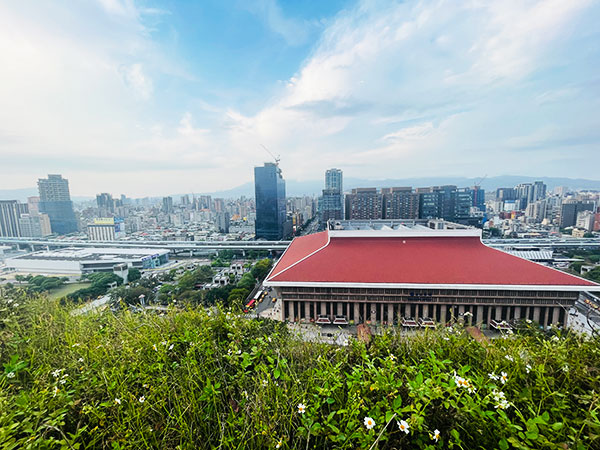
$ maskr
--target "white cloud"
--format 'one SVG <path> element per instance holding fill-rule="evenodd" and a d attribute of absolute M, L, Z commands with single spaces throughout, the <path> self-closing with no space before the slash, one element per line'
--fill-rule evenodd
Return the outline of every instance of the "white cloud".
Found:
<path fill-rule="evenodd" d="M 136 95 L 143 99 L 147 100 L 151 97 L 153 90 L 153 83 L 149 76 L 144 73 L 143 67 L 141 63 L 136 63 L 122 68 L 124 79 L 127 85 L 132 88 Z"/>

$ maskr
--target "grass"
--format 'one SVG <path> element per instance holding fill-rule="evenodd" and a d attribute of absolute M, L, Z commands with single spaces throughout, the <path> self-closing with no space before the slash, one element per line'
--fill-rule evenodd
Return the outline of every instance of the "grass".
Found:
<path fill-rule="evenodd" d="M 59 299 L 63 297 L 80 289 L 85 288 L 90 286 L 90 283 L 74 283 L 70 284 L 66 284 L 57 289 L 51 290 L 48 294 L 51 299 Z"/>
<path fill-rule="evenodd" d="M 186 449 L 207 448 L 242 449 L 282 448 L 489 449 L 600 449 L 599 386 L 600 341 L 555 331 L 547 336 L 532 328 L 521 335 L 493 340 L 484 348 L 461 329 L 435 330 L 407 337 L 391 329 L 367 345 L 352 339 L 347 346 L 307 343 L 290 334 L 282 323 L 266 320 L 247 320 L 230 312 L 202 309 L 170 310 L 165 316 L 106 312 L 74 317 L 55 301 L 42 297 L 26 299 L 15 290 L 0 297 L 0 416 L 0 449 L 136 448 Z M 405 434 L 396 423 L 402 419 L 409 426 Z M 367 429 L 364 418 L 371 418 L 375 425 Z"/>

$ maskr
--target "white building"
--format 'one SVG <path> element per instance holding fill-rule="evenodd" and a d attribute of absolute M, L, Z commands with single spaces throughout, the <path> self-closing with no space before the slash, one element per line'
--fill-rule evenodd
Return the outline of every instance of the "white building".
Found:
<path fill-rule="evenodd" d="M 582 229 L 590 232 L 594 229 L 595 214 L 591 211 L 582 211 L 578 213 L 576 223 L 576 228 Z"/>
<path fill-rule="evenodd" d="M 70 247 L 56 250 L 44 251 L 39 251 L 6 259 L 6 266 L 20 272 L 35 273 L 82 274 L 96 272 L 110 272 L 118 265 L 125 264 L 130 268 L 146 269 L 158 267 L 168 262 L 169 249 L 129 248 L 78 248 Z"/>

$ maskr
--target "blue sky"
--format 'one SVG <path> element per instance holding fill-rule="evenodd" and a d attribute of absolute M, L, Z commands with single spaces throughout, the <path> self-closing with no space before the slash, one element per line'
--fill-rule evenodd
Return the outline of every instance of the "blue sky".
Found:
<path fill-rule="evenodd" d="M 24 0 L 0 3 L 0 137 L 0 189 L 34 186 L 38 177 L 59 172 L 69 179 L 74 195 L 91 195 L 105 191 L 133 196 L 158 195 L 168 192 L 199 192 L 226 189 L 252 180 L 252 167 L 269 159 L 261 144 L 279 155 L 286 179 L 320 179 L 328 167 L 341 167 L 347 176 L 367 178 L 404 178 L 424 176 L 488 176 L 512 174 L 600 179 L 600 131 L 598 112 L 600 105 L 600 2 L 589 0 L 418 1 L 336 0 L 321 1 L 148 1 L 120 0 L 54 1 Z"/>

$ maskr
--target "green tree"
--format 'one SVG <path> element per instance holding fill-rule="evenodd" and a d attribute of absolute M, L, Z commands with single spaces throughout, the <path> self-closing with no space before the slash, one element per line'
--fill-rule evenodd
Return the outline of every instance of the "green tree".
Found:
<path fill-rule="evenodd" d="M 270 270 L 272 263 L 271 259 L 262 259 L 255 264 L 251 270 L 252 276 L 258 280 L 261 281 L 266 277 Z"/>
<path fill-rule="evenodd" d="M 242 276 L 240 280 L 237 284 L 237 287 L 240 288 L 251 290 L 255 287 L 256 281 L 250 272 L 247 272 Z"/>
<path fill-rule="evenodd" d="M 139 269 L 135 268 L 131 268 L 128 272 L 127 281 L 129 283 L 139 280 L 141 277 L 141 273 Z"/>

